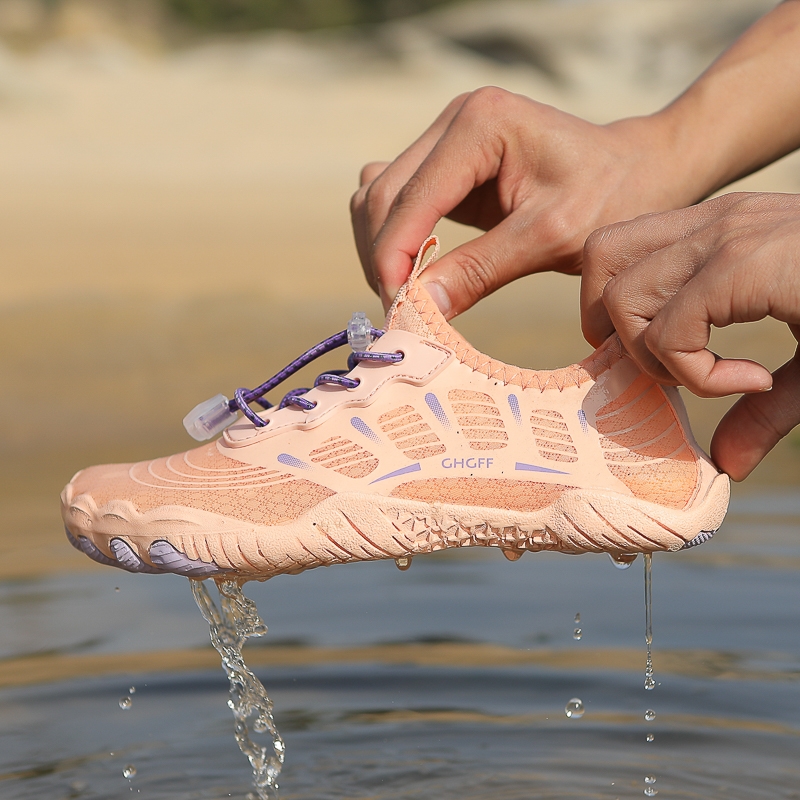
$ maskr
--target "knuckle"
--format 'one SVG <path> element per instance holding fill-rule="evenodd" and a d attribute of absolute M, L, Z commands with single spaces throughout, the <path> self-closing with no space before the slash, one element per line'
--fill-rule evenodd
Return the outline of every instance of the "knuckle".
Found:
<path fill-rule="evenodd" d="M 628 294 L 625 288 L 625 282 L 623 276 L 613 276 L 607 281 L 602 290 L 602 299 L 604 304 L 611 313 L 620 313 L 627 305 Z"/>
<path fill-rule="evenodd" d="M 580 263 L 584 252 L 584 240 L 572 218 L 561 210 L 549 210 L 540 214 L 536 220 L 536 227 L 538 238 L 557 261 L 575 262 Z"/>
<path fill-rule="evenodd" d="M 644 332 L 644 341 L 647 348 L 652 354 L 661 360 L 667 355 L 667 349 L 664 342 L 664 334 L 663 325 L 657 317 L 650 322 Z"/>
<path fill-rule="evenodd" d="M 410 205 L 416 205 L 420 199 L 426 196 L 428 188 L 428 182 L 422 173 L 419 170 L 410 176 L 404 185 L 392 200 L 395 207 Z"/>
<path fill-rule="evenodd" d="M 788 434 L 790 427 L 785 429 L 776 425 L 771 415 L 766 412 L 756 403 L 750 403 L 747 408 L 750 416 L 754 424 L 766 432 L 769 437 L 776 441 Z"/>
<path fill-rule="evenodd" d="M 618 222 L 598 228 L 587 237 L 584 248 L 590 257 L 602 263 L 610 263 L 620 254 L 620 250 L 630 238 L 632 222 Z"/>
<path fill-rule="evenodd" d="M 351 196 L 349 207 L 351 216 L 354 217 L 358 214 L 363 207 L 366 193 L 365 189 L 361 188 Z"/>
<path fill-rule="evenodd" d="M 363 204 L 368 208 L 388 209 L 391 205 L 394 199 L 394 193 L 392 189 L 386 182 L 379 177 L 369 183 L 364 194 Z"/>
<path fill-rule="evenodd" d="M 471 300 L 476 301 L 486 296 L 496 288 L 496 276 L 494 267 L 490 260 L 484 257 L 479 257 L 467 252 L 461 252 L 454 255 L 459 276 Z"/>
<path fill-rule="evenodd" d="M 462 109 L 465 114 L 475 114 L 482 117 L 490 110 L 495 115 L 499 109 L 503 109 L 514 96 L 510 91 L 494 86 L 485 86 L 471 92 L 463 102 Z"/>
<path fill-rule="evenodd" d="M 608 256 L 612 248 L 612 243 L 615 237 L 614 231 L 616 226 L 610 225 L 598 229 L 589 234 L 584 244 L 584 261 L 591 269 L 595 268 L 600 269 L 611 274 L 611 272 L 606 266 L 609 260 Z"/>
<path fill-rule="evenodd" d="M 372 182 L 376 177 L 382 173 L 385 166 L 382 162 L 369 162 L 362 167 L 359 176 L 359 181 L 361 186 Z"/>
<path fill-rule="evenodd" d="M 467 91 L 458 95 L 452 100 L 448 104 L 445 110 L 447 112 L 454 112 L 460 109 L 473 92 Z"/>

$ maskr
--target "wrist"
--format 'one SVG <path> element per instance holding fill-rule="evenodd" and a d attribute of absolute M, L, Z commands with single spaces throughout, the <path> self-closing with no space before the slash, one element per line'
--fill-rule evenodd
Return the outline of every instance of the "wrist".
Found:
<path fill-rule="evenodd" d="M 693 130 L 691 112 L 669 106 L 663 110 L 650 115 L 619 120 L 605 126 L 617 139 L 621 155 L 630 164 L 629 171 L 636 175 L 635 186 L 642 209 L 641 213 L 672 210 L 692 205 L 717 189 L 718 167 L 708 155 L 704 140 Z"/>

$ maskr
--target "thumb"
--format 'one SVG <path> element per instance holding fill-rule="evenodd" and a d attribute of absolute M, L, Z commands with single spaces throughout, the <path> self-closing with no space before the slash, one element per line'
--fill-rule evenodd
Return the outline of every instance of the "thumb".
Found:
<path fill-rule="evenodd" d="M 522 221 L 522 214 L 513 214 L 486 233 L 452 250 L 424 271 L 420 279 L 444 316 L 449 319 L 467 310 L 483 298 L 505 285 L 520 277 L 545 269 L 544 263 L 550 255 L 532 233 L 532 226 Z"/>
<path fill-rule="evenodd" d="M 727 413 L 718 425 L 711 442 L 711 455 L 718 466 L 734 480 L 740 481 L 747 477 L 773 447 L 800 422 L 800 347 L 794 357 L 774 373 L 772 391 L 742 396 Z"/>

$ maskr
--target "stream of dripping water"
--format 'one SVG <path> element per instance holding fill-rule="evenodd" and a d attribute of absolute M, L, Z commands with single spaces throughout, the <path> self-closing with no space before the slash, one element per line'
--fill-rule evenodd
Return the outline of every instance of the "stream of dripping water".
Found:
<path fill-rule="evenodd" d="M 277 781 L 284 759 L 284 743 L 275 726 L 272 710 L 273 706 L 262 684 L 245 663 L 241 650 L 248 638 L 263 636 L 267 631 L 254 602 L 243 595 L 241 582 L 231 580 L 216 580 L 219 596 L 219 605 L 215 603 L 207 587 L 210 581 L 190 580 L 194 599 L 209 625 L 212 644 L 219 653 L 230 684 L 230 697 L 228 704 L 234 714 L 234 735 L 239 748 L 249 761 L 253 772 L 253 783 L 258 799 L 265 800 L 276 797 Z M 251 739 L 249 723 L 254 732 L 267 735 L 271 741 L 265 747 Z"/>
<path fill-rule="evenodd" d="M 644 689 L 648 690 L 653 690 L 655 686 L 654 674 L 652 656 L 652 554 L 644 554 L 644 584 L 646 627 L 645 635 L 647 650 Z"/>

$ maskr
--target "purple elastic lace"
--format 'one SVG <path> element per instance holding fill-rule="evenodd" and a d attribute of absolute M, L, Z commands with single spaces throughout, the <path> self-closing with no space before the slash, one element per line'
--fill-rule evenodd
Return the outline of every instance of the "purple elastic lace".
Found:
<path fill-rule="evenodd" d="M 319 343 L 297 358 L 267 381 L 254 389 L 238 388 L 228 406 L 231 411 L 240 410 L 256 427 L 265 427 L 268 423 L 250 408 L 249 403 L 256 402 L 266 410 L 274 405 L 263 399 L 266 394 L 279 385 L 300 369 L 323 355 L 348 343 L 347 330 L 343 330 Z M 360 382 L 358 378 L 350 378 L 347 373 L 362 361 L 386 363 L 399 363 L 404 357 L 402 352 L 389 353 L 370 351 L 354 351 L 348 358 L 348 369 L 331 371 L 317 376 L 313 386 L 334 385 L 349 389 L 356 388 Z M 289 391 L 280 402 L 279 409 L 292 404 L 305 410 L 312 410 L 317 403 L 302 396 L 308 392 L 311 388 L 298 388 Z M 379 338 L 385 333 L 381 329 L 369 328 L 373 339 Z"/>

